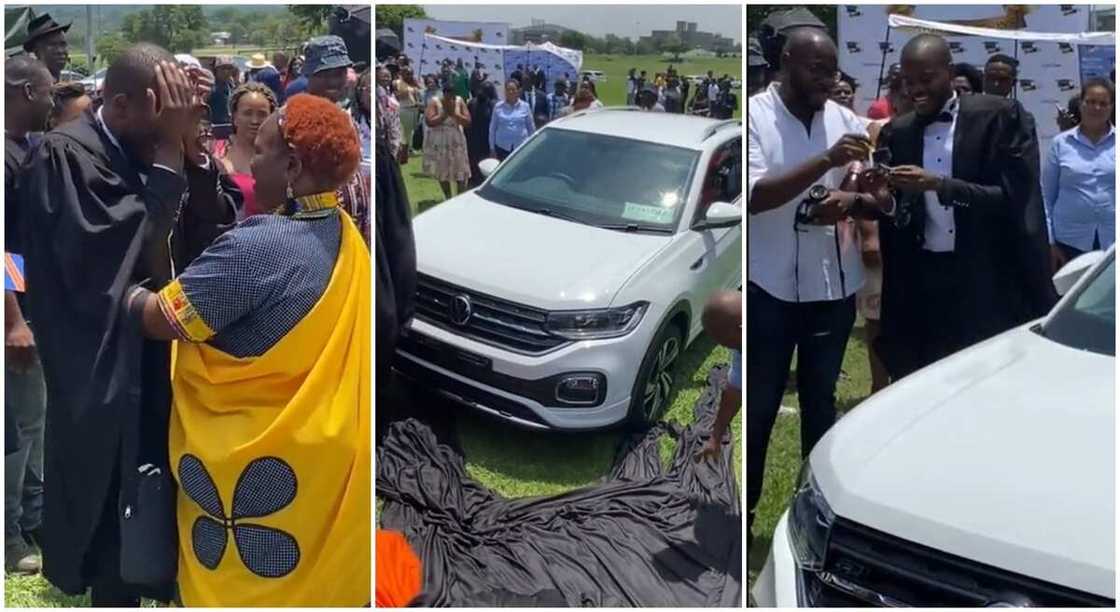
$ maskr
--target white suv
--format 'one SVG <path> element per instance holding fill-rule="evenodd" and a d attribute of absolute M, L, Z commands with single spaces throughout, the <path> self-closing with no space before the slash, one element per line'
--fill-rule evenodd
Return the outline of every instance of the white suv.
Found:
<path fill-rule="evenodd" d="M 754 601 L 761 607 L 903 606 L 912 607 L 1115 607 L 1115 260 L 1113 252 L 1088 254 L 1067 264 L 1054 280 L 1063 294 L 1075 275 L 1085 275 L 1048 316 L 949 357 L 888 387 L 841 419 L 811 452 L 790 507 L 776 527 L 768 560 L 753 589 Z"/>
<path fill-rule="evenodd" d="M 461 403 L 529 428 L 575 430 L 599 429 L 628 420 L 639 425 L 659 418 L 672 388 L 672 368 L 681 352 L 701 331 L 700 313 L 705 300 L 716 290 L 742 287 L 741 123 L 619 108 L 581 112 L 547 124 L 501 163 L 485 159 L 479 166 L 489 177 L 479 188 L 451 199 L 417 216 L 414 221 L 418 274 L 416 315 L 398 350 L 397 368 Z"/>

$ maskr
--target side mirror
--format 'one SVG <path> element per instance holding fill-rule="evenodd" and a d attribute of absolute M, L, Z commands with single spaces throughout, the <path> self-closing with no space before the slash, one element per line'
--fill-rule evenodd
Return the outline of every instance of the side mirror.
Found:
<path fill-rule="evenodd" d="M 692 227 L 696 230 L 716 229 L 733 227 L 742 223 L 743 217 L 743 210 L 739 207 L 729 203 L 716 201 L 710 205 L 704 218 Z"/>
<path fill-rule="evenodd" d="M 1091 251 L 1081 255 L 1066 263 L 1053 277 L 1053 283 L 1058 295 L 1064 295 L 1077 284 L 1084 274 L 1096 266 L 1106 255 L 1104 251 Z"/>
<path fill-rule="evenodd" d="M 492 158 L 487 158 L 478 163 L 479 170 L 483 177 L 489 177 L 497 168 L 500 164 L 499 160 Z"/>

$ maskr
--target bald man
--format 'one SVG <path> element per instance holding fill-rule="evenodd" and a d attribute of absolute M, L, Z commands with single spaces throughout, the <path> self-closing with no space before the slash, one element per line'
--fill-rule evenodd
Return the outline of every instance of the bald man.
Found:
<path fill-rule="evenodd" d="M 169 475 L 167 444 L 170 403 L 170 343 L 144 340 L 128 326 L 122 302 L 129 285 L 146 282 L 160 287 L 234 220 L 233 196 L 222 189 L 216 163 L 198 154 L 198 123 L 203 109 L 188 78 L 166 50 L 142 43 L 129 49 L 109 67 L 104 84 L 104 105 L 49 133 L 31 155 L 20 191 L 25 195 L 24 239 L 29 312 L 33 321 L 47 388 L 45 516 L 41 543 L 45 576 L 64 593 L 80 594 L 90 588 L 94 606 L 138 606 L 140 587 L 126 582 L 152 570 L 155 558 L 122 553 L 122 523 L 119 510 L 136 503 L 140 465 L 153 464 Z M 150 579 L 146 596 L 167 600 L 174 575 Z M 144 533 L 142 538 L 156 538 L 159 533 Z"/>
<path fill-rule="evenodd" d="M 901 74 L 913 103 L 913 111 L 894 118 L 880 133 L 879 146 L 890 149 L 895 167 L 888 177 L 894 196 L 879 227 L 884 272 L 879 353 L 892 379 L 897 379 L 971 345 L 1044 314 L 1057 300 L 1049 275 L 1047 234 L 1039 183 L 1039 149 L 1032 122 L 1019 102 L 990 95 L 957 96 L 952 86 L 953 70 L 951 53 L 945 39 L 929 33 L 913 37 L 902 50 Z"/>
<path fill-rule="evenodd" d="M 863 283 L 862 257 L 851 224 L 843 221 L 872 201 L 869 195 L 841 189 L 855 162 L 870 160 L 871 146 L 863 119 L 829 99 L 838 74 L 836 46 L 822 29 L 801 27 L 788 31 L 780 62 L 780 79 L 750 99 L 748 107 L 748 195 L 750 256 L 747 292 L 747 333 L 751 346 L 746 356 L 750 380 L 746 393 L 748 523 L 753 523 L 754 509 L 761 496 L 768 444 L 786 386 L 795 349 L 798 356 L 798 395 L 801 412 L 802 452 L 806 456 L 836 420 L 835 390 L 848 340 L 856 317 L 855 295 Z M 822 201 L 806 211 L 802 205 L 815 185 L 828 190 Z"/>

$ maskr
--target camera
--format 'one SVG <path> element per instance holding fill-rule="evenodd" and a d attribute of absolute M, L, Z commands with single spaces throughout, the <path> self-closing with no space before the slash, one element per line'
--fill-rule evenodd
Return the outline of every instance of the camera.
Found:
<path fill-rule="evenodd" d="M 795 216 L 795 222 L 800 225 L 812 225 L 815 214 L 815 208 L 829 196 L 829 188 L 819 184 L 811 187 L 808 193 L 808 197 L 804 199 L 799 203 Z"/>

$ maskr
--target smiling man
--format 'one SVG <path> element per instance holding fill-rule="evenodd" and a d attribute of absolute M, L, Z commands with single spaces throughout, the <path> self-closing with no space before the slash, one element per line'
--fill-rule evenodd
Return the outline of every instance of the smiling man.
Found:
<path fill-rule="evenodd" d="M 823 29 L 803 26 L 779 32 L 785 43 L 776 59 L 780 77 L 748 103 L 749 145 L 748 199 L 750 252 L 747 321 L 751 347 L 746 354 L 750 383 L 747 387 L 747 477 L 749 524 L 761 495 L 767 447 L 789 375 L 793 351 L 798 351 L 798 395 L 801 409 L 802 453 L 806 455 L 836 420 L 835 391 L 847 342 L 855 319 L 855 294 L 864 281 L 861 257 L 850 223 L 842 222 L 866 196 L 840 190 L 850 163 L 869 159 L 872 147 L 863 121 L 851 111 L 828 99 L 838 77 L 836 46 Z M 806 219 L 798 211 L 814 185 L 827 188 L 826 196 Z M 763 37 L 762 48 L 774 50 L 780 41 Z"/>
<path fill-rule="evenodd" d="M 939 35 L 923 34 L 912 39 L 902 51 L 901 78 L 913 102 L 914 111 L 894 118 L 880 133 L 879 147 L 889 148 L 896 166 L 888 176 L 895 193 L 896 207 L 879 226 L 884 273 L 882 294 L 882 332 L 877 347 L 892 378 L 897 379 L 942 358 L 1045 313 L 1057 300 L 1047 270 L 1047 235 L 1039 184 L 1039 150 L 1032 123 L 1019 102 L 990 95 L 957 96 L 952 86 L 953 68 L 949 47 Z"/>

